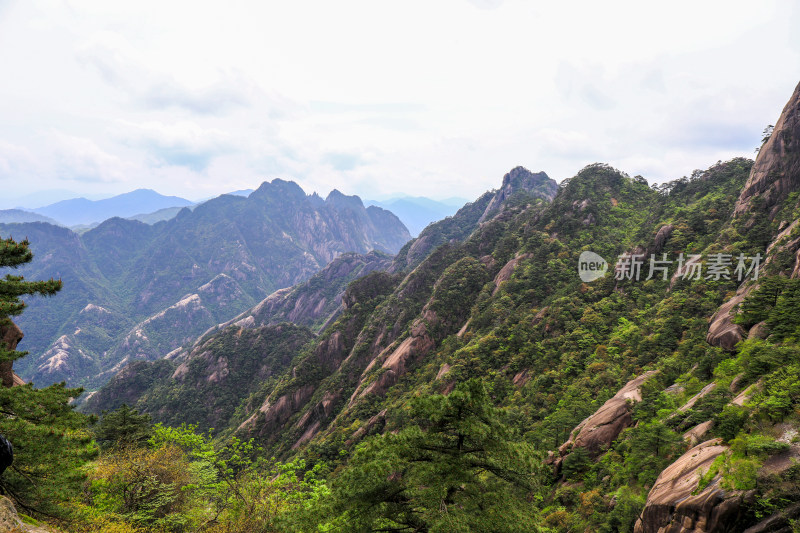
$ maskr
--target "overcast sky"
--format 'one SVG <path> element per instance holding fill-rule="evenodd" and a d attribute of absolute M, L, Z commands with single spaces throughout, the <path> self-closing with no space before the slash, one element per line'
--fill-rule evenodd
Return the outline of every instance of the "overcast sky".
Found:
<path fill-rule="evenodd" d="M 255 186 L 274 177 L 296 180 L 308 192 L 326 193 L 334 188 L 369 199 L 394 194 L 473 198 L 499 184 L 503 174 L 518 164 L 561 180 L 597 160 L 658 183 L 735 156 L 752 156 L 766 124 L 773 124 L 800 78 L 800 10 L 795 2 L 609 2 L 552 2 L 473 0 L 180 2 L 174 1 L 86 2 L 0 0 L 0 204 L 6 208 L 21 196 L 46 191 L 41 202 L 25 199 L 28 207 L 49 202 L 60 189 L 94 197 L 145 187 L 193 199 Z"/>

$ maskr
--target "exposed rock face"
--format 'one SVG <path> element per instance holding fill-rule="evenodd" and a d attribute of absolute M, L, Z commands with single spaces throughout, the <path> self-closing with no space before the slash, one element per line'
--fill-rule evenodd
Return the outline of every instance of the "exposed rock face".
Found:
<path fill-rule="evenodd" d="M 23 332 L 12 322 L 0 327 L 0 343 L 4 344 L 6 349 L 11 351 L 16 350 L 18 343 L 23 337 Z M 7 388 L 14 386 L 13 360 L 12 361 L 0 362 L 0 379 L 2 379 L 2 386 Z"/>
<path fill-rule="evenodd" d="M 350 401 L 351 406 L 358 399 L 370 395 L 382 395 L 406 373 L 407 369 L 413 362 L 429 353 L 435 346 L 435 340 L 428 334 L 428 326 L 435 324 L 438 320 L 435 313 L 429 310 L 424 313 L 422 318 L 416 320 L 412 326 L 410 336 L 393 349 L 391 347 L 385 352 L 379 355 L 364 371 L 365 376 L 376 362 L 383 357 L 382 372 L 375 380 L 362 390 L 360 385 L 353 394 Z"/>
<path fill-rule="evenodd" d="M 16 365 L 21 374 L 43 385 L 66 380 L 72 385 L 101 386 L 122 366 L 116 366 L 121 360 L 156 359 L 190 342 L 210 328 L 240 314 L 277 289 L 301 283 L 343 254 L 382 250 L 385 264 L 389 253 L 397 253 L 411 237 L 406 228 L 394 214 L 375 206 L 365 207 L 359 198 L 333 191 L 326 200 L 307 196 L 295 183 L 277 180 L 263 184 L 247 198 L 224 195 L 203 203 L 194 210 L 184 209 L 175 218 L 150 226 L 141 222 L 114 218 L 81 235 L 43 223 L 27 224 L 12 231 L 30 236 L 37 260 L 21 272 L 36 278 L 62 277 L 68 281 L 59 301 L 45 306 L 34 301 L 19 323 L 30 334 L 27 342 L 34 356 Z M 312 314 L 322 323 L 339 307 L 338 292 L 311 291 L 292 300 L 292 309 L 281 308 L 286 320 L 297 321 Z M 53 352 L 45 360 L 38 357 L 52 348 Z M 69 350 L 59 339 L 66 334 Z M 7 235 L 12 229 L 3 225 L 0 229 Z"/>
<path fill-rule="evenodd" d="M 0 496 L 0 531 L 11 533 L 23 533 L 28 531 L 27 529 L 19 517 L 13 503 L 5 497 Z"/>
<path fill-rule="evenodd" d="M 350 282 L 375 271 L 388 270 L 393 258 L 380 252 L 373 251 L 366 254 L 346 253 L 335 259 L 307 281 L 295 286 L 276 291 L 247 311 L 228 321 L 213 327 L 204 333 L 203 338 L 232 324 L 241 327 L 250 328 L 287 322 L 308 326 L 319 330 L 338 316 L 340 312 L 349 303 L 343 300 L 347 286 Z"/>
<path fill-rule="evenodd" d="M 653 249 L 653 253 L 660 253 L 663 249 L 664 245 L 674 230 L 674 226 L 672 224 L 668 224 L 661 227 L 657 232 L 654 238 Z"/>
<path fill-rule="evenodd" d="M 632 418 L 631 411 L 628 401 L 635 402 L 641 401 L 640 386 L 657 371 L 649 371 L 630 381 L 593 414 L 582 422 L 571 432 L 570 437 L 559 449 L 554 461 L 557 470 L 559 470 L 564 457 L 574 448 L 585 448 L 591 455 L 596 456 L 601 450 L 609 445 L 615 440 L 622 430 L 632 425 Z"/>
<path fill-rule="evenodd" d="M 713 481 L 699 493 L 693 494 L 697 488 L 701 475 L 706 472 L 717 457 L 728 450 L 721 439 L 714 439 L 702 443 L 689 450 L 660 474 L 648 495 L 645 507 L 634 529 L 634 533 L 699 533 L 727 531 L 726 526 L 735 523 L 746 494 L 741 492 L 726 493 L 719 485 L 719 478 Z"/>
<path fill-rule="evenodd" d="M 512 276 L 519 262 L 529 258 L 533 255 L 529 254 L 520 254 L 509 261 L 497 274 L 494 279 L 495 288 L 492 294 L 496 294 L 502 283 L 509 280 Z"/>
<path fill-rule="evenodd" d="M 763 211 L 767 212 L 770 219 L 773 219 L 783 200 L 800 186 L 800 85 L 798 85 L 780 116 L 768 141 L 762 146 L 746 183 L 735 206 L 734 215 L 739 216 L 747 213 L 756 197 L 764 200 Z"/>
<path fill-rule="evenodd" d="M 694 446 L 701 442 L 703 438 L 713 426 L 713 421 L 710 420 L 697 425 L 683 434 L 683 438 L 689 445 Z"/>
<path fill-rule="evenodd" d="M 677 410 L 683 413 L 689 410 L 695 405 L 697 401 L 704 397 L 716 388 L 716 383 L 711 383 L 702 388 L 703 389 L 691 398 L 682 406 Z"/>
<path fill-rule="evenodd" d="M 518 166 L 504 176 L 502 185 L 491 200 L 485 210 L 479 222 L 482 222 L 488 218 L 491 214 L 497 212 L 508 199 L 515 193 L 521 190 L 533 192 L 538 196 L 549 201 L 554 198 L 558 190 L 558 185 L 543 172 L 533 173 L 523 167 Z"/>
<path fill-rule="evenodd" d="M 727 351 L 734 351 L 735 345 L 744 338 L 744 330 L 737 324 L 733 323 L 733 314 L 740 304 L 754 287 L 750 285 L 740 287 L 737 291 L 736 295 L 720 306 L 711 318 L 709 322 L 709 329 L 706 340 L 710 345 L 719 347 Z"/>
<path fill-rule="evenodd" d="M 305 385 L 292 393 L 281 396 L 273 401 L 270 397 L 255 414 L 241 425 L 240 429 L 251 425 L 256 422 L 259 415 L 263 416 L 262 422 L 260 427 L 259 436 L 263 436 L 268 435 L 280 427 L 301 407 L 305 404 L 314 392 L 314 387 L 311 385 Z"/>

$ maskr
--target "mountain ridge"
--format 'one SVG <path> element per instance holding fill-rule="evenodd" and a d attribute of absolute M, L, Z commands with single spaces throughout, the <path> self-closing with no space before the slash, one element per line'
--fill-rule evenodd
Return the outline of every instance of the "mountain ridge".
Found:
<path fill-rule="evenodd" d="M 65 379 L 71 383 L 95 384 L 123 358 L 157 358 L 181 345 L 187 337 L 177 335 L 177 320 L 195 334 L 236 315 L 278 288 L 289 286 L 314 274 L 337 256 L 350 251 L 366 253 L 374 249 L 395 252 L 410 237 L 399 219 L 377 208 L 367 211 L 360 202 L 346 206 L 323 205 L 316 208 L 296 184 L 280 180 L 265 184 L 248 197 L 224 195 L 201 204 L 194 209 L 184 208 L 175 218 L 151 224 L 115 217 L 80 235 L 65 229 L 56 231 L 52 225 L 1 225 L 2 234 L 18 235 L 36 229 L 30 236 L 37 261 L 20 271 L 30 277 L 63 277 L 65 288 L 55 314 L 50 307 L 47 319 L 41 322 L 49 304 L 34 300 L 19 324 L 31 333 L 24 343 L 37 355 L 23 359 L 18 372 L 40 384 Z M 78 312 L 89 304 L 106 309 L 115 317 L 113 335 L 102 327 L 94 327 Z M 210 285 L 205 297 L 191 300 L 192 306 L 175 306 L 213 280 L 225 280 L 226 291 Z M 170 326 L 162 320 L 156 334 L 154 321 L 147 322 L 149 329 L 136 326 L 155 316 L 173 316 Z M 128 331 L 128 340 L 119 337 L 120 329 Z M 193 308 L 199 315 L 188 325 Z M 159 314 L 173 308 L 169 315 Z"/>

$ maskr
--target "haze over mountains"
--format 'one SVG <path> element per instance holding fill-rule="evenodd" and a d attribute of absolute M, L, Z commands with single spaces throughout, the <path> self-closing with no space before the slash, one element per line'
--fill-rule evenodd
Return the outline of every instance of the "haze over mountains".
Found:
<path fill-rule="evenodd" d="M 148 189 L 136 189 L 138 190 L 101 200 L 88 200 L 84 198 L 80 198 L 61 201 L 47 206 L 36 208 L 34 212 L 50 217 L 68 226 L 84 225 L 103 221 L 116 216 L 125 218 L 146 212 L 151 212 L 170 207 L 185 207 L 193 205 L 191 201 L 175 196 L 165 196 Z"/>
<path fill-rule="evenodd" d="M 70 384 L 102 384 L 104 374 L 130 358 L 159 358 L 208 328 L 233 317 L 272 292 L 308 278 L 343 253 L 379 251 L 395 254 L 410 238 L 407 230 L 396 216 L 376 206 L 364 207 L 359 198 L 332 191 L 326 199 L 307 195 L 294 182 L 275 180 L 263 184 L 248 197 L 224 195 L 191 209 L 184 208 L 172 219 L 151 224 L 115 217 L 80 235 L 66 228 L 43 223 L 0 224 L 0 235 L 30 238 L 37 261 L 19 270 L 28 278 L 63 278 L 65 287 L 58 301 L 35 299 L 18 323 L 28 334 L 24 345 L 33 354 L 21 361 L 16 372 L 42 385 L 67 379 Z"/>
<path fill-rule="evenodd" d="M 176 196 L 166 196 L 149 189 L 137 189 L 137 190 L 104 199 L 92 200 L 82 197 L 63 200 L 42 207 L 10 209 L 0 210 L 0 223 L 16 223 L 40 221 L 68 227 L 80 231 L 85 231 L 112 217 L 128 218 L 151 224 L 173 218 L 184 207 L 192 208 L 212 198 L 195 202 Z M 438 201 L 423 197 L 400 196 L 381 201 L 364 201 L 365 206 L 374 205 L 393 212 L 406 225 L 412 236 L 416 236 L 425 226 L 455 213 L 457 209 L 466 203 L 465 199 L 455 198 Z M 249 196 L 254 189 L 243 189 L 226 193 L 235 196 Z"/>
<path fill-rule="evenodd" d="M 399 217 L 409 230 L 412 236 L 416 237 L 429 224 L 455 214 L 458 209 L 468 202 L 460 198 L 454 198 L 438 201 L 423 197 L 413 197 L 407 196 L 380 201 L 368 200 L 365 205 L 375 205 L 391 211 Z"/>

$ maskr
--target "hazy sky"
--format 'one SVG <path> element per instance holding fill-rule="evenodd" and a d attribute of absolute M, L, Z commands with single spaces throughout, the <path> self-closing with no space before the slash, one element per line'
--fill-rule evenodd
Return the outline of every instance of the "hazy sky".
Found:
<path fill-rule="evenodd" d="M 253 186 L 279 176 L 324 194 L 333 188 L 370 199 L 397 192 L 443 198 L 453 196 L 471 198 L 498 185 L 503 174 L 518 164 L 560 180 L 597 160 L 659 183 L 737 155 L 752 156 L 765 125 L 774 123 L 800 78 L 800 10 L 795 2 L 600 2 L 541 2 L 470 0 L 180 2 L 167 0 L 122 2 L 0 0 L 0 183 L 3 207 L 24 195 L 39 191 L 67 190 L 86 195 L 108 195 L 145 187 L 194 199 Z"/>

